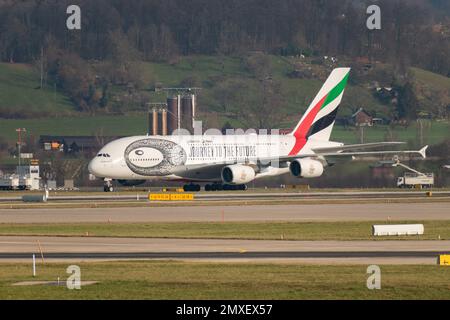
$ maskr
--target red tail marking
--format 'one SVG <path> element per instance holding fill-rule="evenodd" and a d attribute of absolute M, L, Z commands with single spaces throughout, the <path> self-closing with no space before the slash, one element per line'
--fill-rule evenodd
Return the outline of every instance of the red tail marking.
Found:
<path fill-rule="evenodd" d="M 290 152 L 289 155 L 295 155 L 299 153 L 306 143 L 306 136 L 317 114 L 320 110 L 324 103 L 328 95 L 325 95 L 313 108 L 307 115 L 293 134 L 296 139 L 295 145 Z"/>

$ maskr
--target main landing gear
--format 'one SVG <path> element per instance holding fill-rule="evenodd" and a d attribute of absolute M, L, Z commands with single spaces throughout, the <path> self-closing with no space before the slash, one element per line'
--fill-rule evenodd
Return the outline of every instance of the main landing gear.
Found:
<path fill-rule="evenodd" d="M 204 188 L 205 191 L 235 191 L 240 190 L 242 191 L 247 190 L 247 185 L 243 184 L 239 185 L 232 185 L 216 183 L 212 183 L 214 184 L 206 184 Z M 187 184 L 183 186 L 183 190 L 187 192 L 198 192 L 201 190 L 201 186 L 197 184 Z"/>
<path fill-rule="evenodd" d="M 105 178 L 104 181 L 104 192 L 113 192 L 114 190 L 112 183 L 112 179 Z"/>
<path fill-rule="evenodd" d="M 197 184 L 187 184 L 183 186 L 183 190 L 186 192 L 199 192 L 201 190 L 201 186 Z"/>
<path fill-rule="evenodd" d="M 206 184 L 205 187 L 205 191 L 234 191 L 239 190 L 243 191 L 247 190 L 247 185 L 244 184 L 240 185 L 230 185 L 226 184 L 224 185 L 219 183 L 215 183 L 213 184 Z"/>

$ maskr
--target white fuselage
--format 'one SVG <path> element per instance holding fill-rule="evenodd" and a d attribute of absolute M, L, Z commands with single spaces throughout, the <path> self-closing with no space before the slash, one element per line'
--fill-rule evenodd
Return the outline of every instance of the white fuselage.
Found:
<path fill-rule="evenodd" d="M 162 136 L 135 136 L 123 138 L 110 142 L 101 149 L 89 165 L 89 171 L 97 177 L 104 178 L 130 180 L 149 180 L 153 179 L 199 181 L 220 181 L 220 170 L 200 170 L 204 167 L 212 167 L 216 165 L 243 163 L 251 165 L 258 168 L 256 178 L 280 175 L 290 171 L 286 163 L 267 162 L 263 159 L 282 157 L 289 155 L 297 141 L 293 135 L 265 135 L 247 134 L 245 135 L 184 135 Z M 343 144 L 335 142 L 308 140 L 299 154 L 312 154 L 312 148 L 338 146 Z M 191 168 L 199 168 L 198 173 Z"/>

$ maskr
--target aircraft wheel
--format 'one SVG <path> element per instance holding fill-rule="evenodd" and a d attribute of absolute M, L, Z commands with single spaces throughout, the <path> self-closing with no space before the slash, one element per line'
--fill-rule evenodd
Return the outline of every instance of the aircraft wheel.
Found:
<path fill-rule="evenodd" d="M 211 191 L 211 185 L 207 184 L 206 184 L 204 188 L 206 192 L 207 191 Z"/>
<path fill-rule="evenodd" d="M 187 192 L 199 192 L 201 190 L 201 186 L 197 184 L 188 184 L 183 186 L 183 190 Z"/>
<path fill-rule="evenodd" d="M 224 190 L 224 186 L 222 184 L 218 183 L 217 183 L 213 185 L 215 186 L 214 187 L 215 191 L 220 191 Z"/>

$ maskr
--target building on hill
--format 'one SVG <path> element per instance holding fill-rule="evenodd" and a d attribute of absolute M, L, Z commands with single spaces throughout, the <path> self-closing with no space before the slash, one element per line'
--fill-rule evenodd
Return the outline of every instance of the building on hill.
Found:
<path fill-rule="evenodd" d="M 116 139 L 120 137 L 107 137 L 85 136 L 61 136 L 41 135 L 39 141 L 44 151 L 56 151 L 68 153 L 79 153 L 77 152 L 89 153 L 98 151 L 103 145 L 110 141 L 111 141 Z"/>
<path fill-rule="evenodd" d="M 373 126 L 374 122 L 373 121 L 374 118 L 367 112 L 362 108 L 359 108 L 351 117 L 351 122 L 356 126 L 360 126 L 358 127 L 365 126 Z"/>

